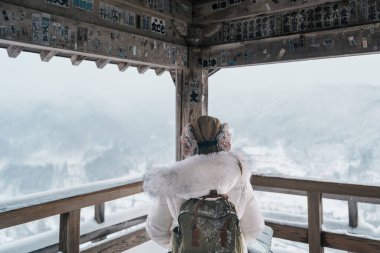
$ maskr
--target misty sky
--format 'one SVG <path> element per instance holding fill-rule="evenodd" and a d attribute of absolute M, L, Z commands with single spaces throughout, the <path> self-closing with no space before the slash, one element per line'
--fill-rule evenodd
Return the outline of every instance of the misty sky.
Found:
<path fill-rule="evenodd" d="M 124 72 L 119 72 L 115 65 L 106 66 L 103 70 L 98 70 L 93 62 L 84 62 L 78 67 L 73 67 L 68 59 L 56 57 L 48 63 L 41 62 L 37 54 L 22 53 L 17 59 L 8 58 L 5 50 L 0 50 L 0 72 L 1 76 L 0 87 L 0 110 L 8 110 L 9 107 L 16 111 L 23 108 L 31 103 L 44 100 L 53 102 L 58 105 L 69 105 L 75 107 L 80 106 L 84 103 L 94 103 L 117 114 L 118 110 L 131 104 L 145 106 L 150 101 L 174 108 L 174 86 L 168 72 L 159 78 L 151 70 L 142 75 L 138 74 L 136 68 L 131 68 Z M 324 60 L 305 61 L 292 63 L 266 65 L 227 69 L 220 71 L 210 78 L 210 108 L 212 108 L 214 89 L 249 90 L 249 87 L 264 87 L 269 84 L 277 84 L 283 87 L 295 85 L 336 84 L 364 83 L 362 84 L 380 85 L 378 78 L 380 55 L 369 55 L 359 57 L 348 57 Z"/>

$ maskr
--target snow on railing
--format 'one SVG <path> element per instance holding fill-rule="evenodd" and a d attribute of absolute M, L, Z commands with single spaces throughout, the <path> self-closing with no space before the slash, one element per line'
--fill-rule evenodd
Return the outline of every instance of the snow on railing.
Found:
<path fill-rule="evenodd" d="M 10 201 L 0 202 L 0 229 L 1 229 L 60 214 L 59 245 L 53 245 L 38 252 L 50 252 L 59 250 L 63 252 L 96 252 L 106 249 L 116 252 L 121 252 L 138 245 L 149 240 L 143 227 L 128 234 L 122 234 L 114 238 L 108 238 L 80 250 L 80 244 L 104 238 L 110 234 L 121 231 L 145 222 L 146 213 L 135 212 L 136 218 L 125 222 L 103 227 L 95 231 L 90 231 L 86 234 L 80 233 L 80 227 L 84 230 L 85 225 L 80 226 L 80 209 L 86 207 L 100 204 L 108 201 L 133 195 L 142 192 L 142 181 L 125 179 L 109 180 L 67 190 L 61 190 L 32 196 Z M 322 197 L 378 204 L 380 203 L 380 187 L 309 180 L 260 175 L 253 175 L 251 181 L 255 190 L 307 196 L 308 210 L 307 225 L 288 224 L 273 220 L 267 220 L 266 224 L 273 228 L 275 237 L 309 244 L 309 253 L 323 253 L 323 247 L 327 247 L 356 252 L 380 252 L 380 240 L 372 238 L 323 229 L 323 220 Z"/>

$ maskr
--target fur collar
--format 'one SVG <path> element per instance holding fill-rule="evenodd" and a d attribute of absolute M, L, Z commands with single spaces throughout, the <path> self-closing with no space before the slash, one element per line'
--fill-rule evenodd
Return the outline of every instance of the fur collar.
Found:
<path fill-rule="evenodd" d="M 175 163 L 167 165 L 161 165 L 155 166 L 146 172 L 144 179 L 144 190 L 149 193 L 152 197 L 162 196 L 167 197 L 178 197 L 186 199 L 190 198 L 203 196 L 208 194 L 210 190 L 215 189 L 222 194 L 226 194 L 235 186 L 239 179 L 250 180 L 243 165 L 243 175 L 241 175 L 236 155 L 229 152 L 219 152 L 205 155 L 196 155 Z M 242 163 L 244 162 L 239 158 Z"/>

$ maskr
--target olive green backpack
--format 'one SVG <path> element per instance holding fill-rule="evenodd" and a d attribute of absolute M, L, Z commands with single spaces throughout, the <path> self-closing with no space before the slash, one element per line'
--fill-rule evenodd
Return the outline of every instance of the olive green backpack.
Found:
<path fill-rule="evenodd" d="M 173 231 L 172 246 L 172 253 L 244 253 L 241 230 L 239 224 L 239 220 L 234 205 L 228 199 L 226 195 L 221 195 L 212 190 L 209 195 L 199 198 L 193 198 L 186 201 L 181 205 L 180 212 L 178 219 L 179 227 Z"/>

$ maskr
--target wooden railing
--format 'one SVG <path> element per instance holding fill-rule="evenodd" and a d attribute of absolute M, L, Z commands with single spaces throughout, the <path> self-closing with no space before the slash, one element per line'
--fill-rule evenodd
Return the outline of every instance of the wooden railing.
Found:
<path fill-rule="evenodd" d="M 81 194 L 77 194 L 29 206 L 23 206 L 3 211 L 0 205 L 0 229 L 1 229 L 60 214 L 59 243 L 33 252 L 55 252 L 59 250 L 65 253 L 84 252 L 123 252 L 149 240 L 143 227 L 118 237 L 101 241 L 81 251 L 79 245 L 86 242 L 102 240 L 111 234 L 145 222 L 146 218 L 144 214 L 133 219 L 88 233 L 80 236 L 80 210 L 86 207 L 100 204 L 109 201 L 133 195 L 143 191 L 141 181 L 137 181 L 128 184 Z M 307 196 L 308 208 L 308 228 L 291 225 L 285 225 L 281 222 L 266 222 L 269 226 L 273 228 L 275 237 L 309 244 L 309 253 L 323 253 L 323 246 L 353 252 L 371 253 L 380 252 L 380 240 L 367 238 L 363 236 L 335 233 L 322 230 L 323 216 L 322 197 L 349 201 L 353 203 L 363 202 L 365 203 L 380 204 L 380 187 L 307 180 L 303 180 L 271 176 L 253 175 L 251 181 L 255 190 Z M 355 205 L 350 204 L 352 212 L 355 212 Z"/>

